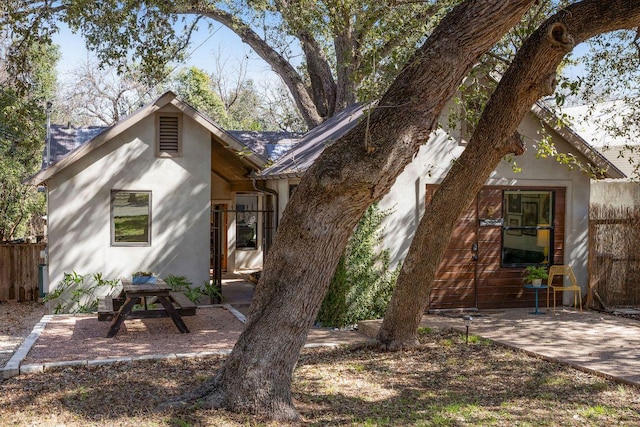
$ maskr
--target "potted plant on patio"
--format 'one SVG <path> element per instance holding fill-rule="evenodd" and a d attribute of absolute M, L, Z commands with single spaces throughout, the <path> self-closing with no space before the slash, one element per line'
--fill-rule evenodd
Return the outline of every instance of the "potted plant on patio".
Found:
<path fill-rule="evenodd" d="M 152 272 L 146 271 L 138 271 L 132 274 L 132 284 L 137 284 L 154 283 L 158 282 L 156 277 Z"/>
<path fill-rule="evenodd" d="M 532 265 L 525 268 L 525 275 L 522 282 L 530 283 L 534 286 L 541 286 L 543 280 L 548 280 L 548 272 L 546 266 L 536 266 Z"/>

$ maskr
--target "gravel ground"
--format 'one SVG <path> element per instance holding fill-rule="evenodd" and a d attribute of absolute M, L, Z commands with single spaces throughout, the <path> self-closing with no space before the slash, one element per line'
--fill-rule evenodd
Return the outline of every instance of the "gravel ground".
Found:
<path fill-rule="evenodd" d="M 18 348 L 21 343 L 31 332 L 35 324 L 39 322 L 42 317 L 45 313 L 44 305 L 32 302 L 26 303 L 11 302 L 0 302 L 0 367 L 4 367 L 6 363 L 11 357 L 14 351 Z"/>

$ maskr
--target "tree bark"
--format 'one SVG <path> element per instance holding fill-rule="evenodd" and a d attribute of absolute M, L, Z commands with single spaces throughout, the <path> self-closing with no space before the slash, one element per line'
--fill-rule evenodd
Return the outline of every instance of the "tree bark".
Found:
<path fill-rule="evenodd" d="M 264 273 L 257 288 L 245 328 L 228 359 L 213 379 L 202 391 L 204 400 L 209 406 L 264 415 L 277 419 L 296 419 L 298 415 L 292 403 L 290 387 L 294 368 L 339 259 L 358 220 L 369 205 L 384 195 L 433 130 L 443 107 L 477 59 L 517 22 L 534 0 L 465 1 L 449 13 L 413 57 L 372 112 L 369 128 L 364 120 L 353 131 L 327 148 L 306 174 L 285 210 L 279 231 L 265 264 Z"/>
<path fill-rule="evenodd" d="M 396 287 L 377 338 L 383 347 L 393 350 L 414 345 L 417 341 L 417 330 L 428 301 L 428 294 L 456 223 L 505 154 L 523 152 L 522 147 L 509 135 L 514 135 L 518 126 L 535 101 L 545 95 L 551 95 L 555 88 L 555 72 L 563 57 L 577 44 L 595 35 L 619 29 L 632 29 L 640 24 L 640 1 L 612 1 L 588 0 L 569 6 L 550 18 L 533 33 L 519 51 L 489 101 L 472 137 L 463 153 L 454 164 L 434 195 L 419 225 L 400 273 Z"/>

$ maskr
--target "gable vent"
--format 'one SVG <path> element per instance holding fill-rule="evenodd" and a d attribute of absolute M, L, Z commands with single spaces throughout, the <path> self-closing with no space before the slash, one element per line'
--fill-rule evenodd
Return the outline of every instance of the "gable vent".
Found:
<path fill-rule="evenodd" d="M 158 148 L 161 153 L 180 153 L 179 140 L 179 117 L 175 116 L 159 116 L 159 127 L 158 129 L 159 133 Z"/>

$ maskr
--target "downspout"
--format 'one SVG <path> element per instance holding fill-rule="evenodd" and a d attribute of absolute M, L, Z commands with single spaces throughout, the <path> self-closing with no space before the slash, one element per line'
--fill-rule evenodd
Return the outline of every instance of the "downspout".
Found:
<path fill-rule="evenodd" d="M 267 188 L 258 188 L 256 179 L 253 173 L 251 176 L 253 188 L 260 193 L 273 195 L 275 199 L 274 208 L 274 231 L 277 231 L 279 219 L 279 194 L 274 190 Z"/>

